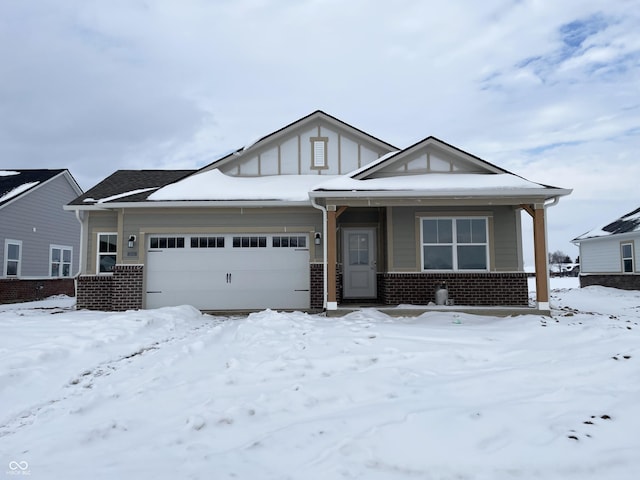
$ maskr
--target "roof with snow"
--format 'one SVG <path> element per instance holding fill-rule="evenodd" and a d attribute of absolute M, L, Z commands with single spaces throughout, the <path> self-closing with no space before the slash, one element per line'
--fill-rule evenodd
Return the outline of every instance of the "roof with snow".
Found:
<path fill-rule="evenodd" d="M 20 169 L 18 170 L 0 170 L 0 206 L 25 194 L 39 185 L 66 171 L 65 169 Z"/>
<path fill-rule="evenodd" d="M 222 157 L 198 170 L 127 170 L 117 171 L 71 203 L 70 207 L 118 205 L 133 203 L 188 202 L 263 202 L 308 203 L 314 198 L 346 197 L 431 198 L 474 198 L 547 199 L 569 194 L 570 190 L 534 183 L 431 136 L 401 150 L 319 110 Z M 378 146 L 379 157 L 349 172 L 324 172 L 320 170 L 312 174 L 306 170 L 297 174 L 260 174 L 260 168 L 248 175 L 232 174 L 229 166 L 239 166 L 267 144 L 283 139 L 293 131 L 310 126 L 320 129 L 319 125 L 325 123 Z M 423 157 L 425 166 L 415 166 Z M 428 161 L 426 151 L 431 152 Z"/>
<path fill-rule="evenodd" d="M 604 237 L 627 233 L 640 232 L 640 208 L 638 208 L 633 211 L 626 214 L 612 222 L 589 231 L 575 238 L 572 242 L 578 242 L 585 239 Z"/>

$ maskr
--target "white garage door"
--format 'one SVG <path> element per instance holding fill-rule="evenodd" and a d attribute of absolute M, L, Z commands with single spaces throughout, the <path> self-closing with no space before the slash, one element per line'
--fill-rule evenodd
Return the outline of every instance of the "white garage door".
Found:
<path fill-rule="evenodd" d="M 146 307 L 151 308 L 188 304 L 203 310 L 291 309 L 305 309 L 310 307 L 309 283 L 309 255 L 307 234 L 234 234 L 230 235 L 149 235 L 146 264 Z"/>

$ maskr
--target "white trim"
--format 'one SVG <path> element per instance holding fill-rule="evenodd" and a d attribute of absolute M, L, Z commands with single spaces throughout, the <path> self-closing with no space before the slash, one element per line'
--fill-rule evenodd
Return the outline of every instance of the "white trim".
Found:
<path fill-rule="evenodd" d="M 636 269 L 635 252 L 635 241 L 621 241 L 620 244 L 621 271 L 622 274 L 633 274 L 637 273 Z M 630 271 L 625 271 L 625 260 L 631 260 L 631 267 L 632 267 Z M 631 251 L 630 256 L 626 257 L 624 255 L 624 246 L 628 245 Z"/>
<path fill-rule="evenodd" d="M 110 255 L 115 254 L 117 263 L 118 241 L 119 243 L 118 232 L 96 232 L 96 243 L 95 248 L 96 258 L 95 271 L 97 275 L 112 275 L 113 272 L 100 272 L 100 261 L 101 255 Z M 100 252 L 100 235 L 116 235 L 116 252 Z M 115 268 L 116 263 L 114 263 Z"/>
<path fill-rule="evenodd" d="M 23 244 L 22 240 L 5 239 L 4 248 L 4 261 L 3 265 L 2 278 L 21 278 L 21 270 L 23 258 Z M 8 253 L 8 249 L 9 245 L 17 245 L 19 248 L 19 257 L 17 260 L 17 267 L 16 275 L 8 275 L 7 272 L 8 260 L 9 262 Z M 16 261 L 12 258 L 11 261 Z"/>
<path fill-rule="evenodd" d="M 537 302 L 536 306 L 538 310 L 550 310 L 550 303 L 548 302 Z"/>
<path fill-rule="evenodd" d="M 489 216 L 450 216 L 444 215 L 442 216 L 434 215 L 432 216 L 419 216 L 420 238 L 420 263 L 421 273 L 450 273 L 454 272 L 465 273 L 485 273 L 490 271 L 490 248 L 489 225 Z M 452 239 L 451 243 L 436 244 L 430 243 L 426 245 L 435 246 L 439 245 L 451 247 L 452 255 L 452 269 L 425 269 L 424 260 L 424 246 L 425 248 L 423 220 L 451 220 L 452 234 Z M 485 243 L 459 243 L 457 240 L 457 220 L 484 220 L 485 230 Z M 457 246 L 485 246 L 485 269 L 460 269 L 458 263 L 458 255 Z"/>
<path fill-rule="evenodd" d="M 49 244 L 49 278 L 73 278 L 73 247 L 68 245 Z M 53 253 L 54 248 L 60 250 L 59 273 L 56 277 L 52 275 Z M 70 262 L 64 262 L 64 251 L 67 250 L 70 252 Z M 63 275 L 64 267 L 63 266 L 68 263 L 69 266 L 68 275 Z"/>
<path fill-rule="evenodd" d="M 332 310 L 334 311 L 338 309 L 338 305 L 337 302 L 327 302 L 327 310 Z"/>

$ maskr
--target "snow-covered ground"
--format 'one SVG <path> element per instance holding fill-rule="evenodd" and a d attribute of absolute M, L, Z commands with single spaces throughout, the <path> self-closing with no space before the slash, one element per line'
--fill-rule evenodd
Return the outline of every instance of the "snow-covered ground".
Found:
<path fill-rule="evenodd" d="M 189 307 L 120 313 L 74 311 L 72 299 L 62 297 L 29 304 L 0 305 L 0 476 L 46 479 L 377 479 L 640 479 L 640 293 L 597 287 L 578 289 L 576 278 L 552 279 L 553 319 L 534 315 L 503 318 L 432 312 L 416 318 L 392 318 L 368 309 L 340 319 L 296 313 L 263 312 L 236 318 L 208 317 Z"/>

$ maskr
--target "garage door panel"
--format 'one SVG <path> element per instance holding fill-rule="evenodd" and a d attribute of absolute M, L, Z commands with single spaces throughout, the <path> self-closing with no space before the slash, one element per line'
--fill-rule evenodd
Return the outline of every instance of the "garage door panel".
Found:
<path fill-rule="evenodd" d="M 239 241 L 234 248 L 234 235 L 227 235 L 224 248 L 191 248 L 188 234 L 183 248 L 149 249 L 147 254 L 146 277 L 146 308 L 185 304 L 189 304 L 203 310 L 279 309 L 306 309 L 310 306 L 309 285 L 309 251 L 305 248 L 275 248 L 276 240 L 272 241 L 272 235 L 262 235 L 268 241 L 260 240 L 261 247 L 245 249 Z"/>

